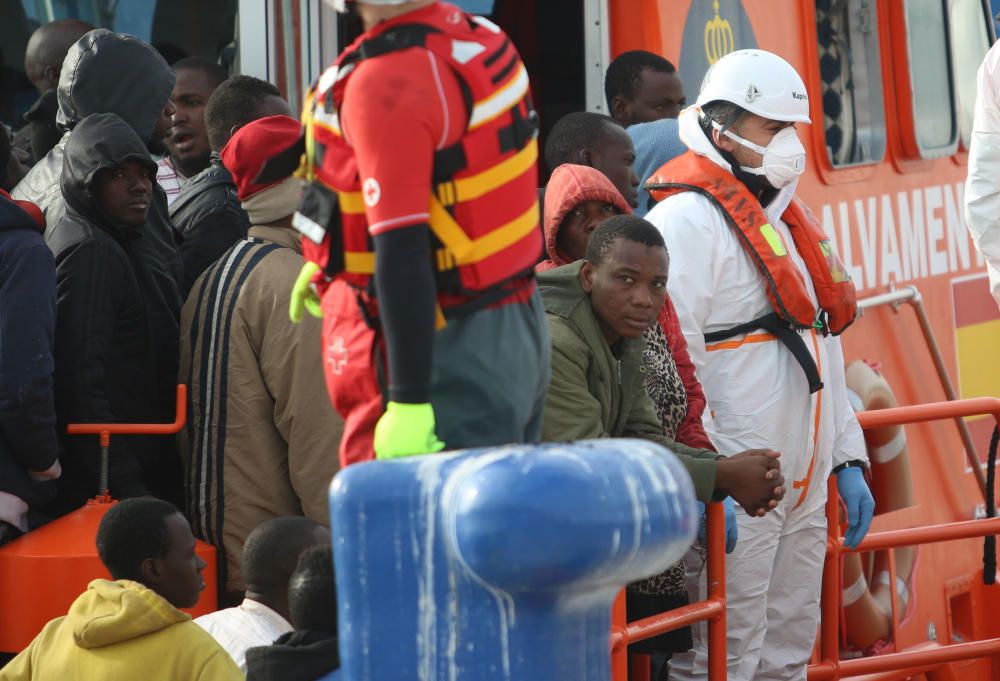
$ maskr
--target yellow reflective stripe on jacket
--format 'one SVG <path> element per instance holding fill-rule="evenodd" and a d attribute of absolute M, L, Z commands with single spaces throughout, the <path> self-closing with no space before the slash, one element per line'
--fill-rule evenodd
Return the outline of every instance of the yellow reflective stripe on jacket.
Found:
<path fill-rule="evenodd" d="M 536 140 L 532 140 L 526 147 L 510 158 L 477 175 L 436 185 L 437 198 L 445 206 L 451 206 L 457 203 L 474 200 L 512 181 L 531 169 L 538 157 L 538 145 Z M 338 192 L 341 211 L 346 214 L 364 214 L 365 208 L 362 192 Z"/>
<path fill-rule="evenodd" d="M 432 231 L 446 247 L 435 251 L 435 263 L 437 271 L 446 271 L 461 265 L 466 265 L 481 261 L 509 247 L 529 234 L 538 224 L 539 207 L 537 199 L 528 211 L 494 231 L 477 239 L 470 239 L 450 214 L 436 198 L 432 198 L 430 209 L 430 226 Z M 373 275 L 375 270 L 375 253 L 370 251 L 362 252 L 353 252 L 347 251 L 345 255 L 344 269 L 347 273 Z"/>
<path fill-rule="evenodd" d="M 517 154 L 474 176 L 455 180 L 437 185 L 436 190 L 438 198 L 443 205 L 449 206 L 462 202 L 474 200 L 512 181 L 531 169 L 539 157 L 537 139 L 533 139 Z"/>
<path fill-rule="evenodd" d="M 537 198 L 528 210 L 520 216 L 485 235 L 474 240 L 469 237 L 436 197 L 432 197 L 430 205 L 430 228 L 455 259 L 456 265 L 461 266 L 479 262 L 515 244 L 538 227 L 539 215 L 539 207 Z"/>
<path fill-rule="evenodd" d="M 375 271 L 375 253 L 370 251 L 368 252 L 352 252 L 348 251 L 344 253 L 344 270 L 349 273 L 356 274 L 365 274 L 372 275 Z"/>
<path fill-rule="evenodd" d="M 375 271 L 375 253 L 371 251 L 359 252 L 351 252 L 349 251 L 344 253 L 345 261 L 345 272 L 356 274 L 373 275 Z M 455 268 L 455 259 L 444 249 L 437 249 L 435 252 L 435 263 L 438 271 L 444 271 Z"/>
<path fill-rule="evenodd" d="M 315 169 L 316 147 L 313 130 L 313 118 L 312 114 L 314 107 L 314 101 L 315 93 L 313 89 L 307 93 L 301 117 L 304 128 L 305 140 L 305 157 L 304 162 L 296 172 L 295 175 L 311 182 L 316 180 Z"/>
<path fill-rule="evenodd" d="M 343 214 L 358 215 L 365 213 L 365 207 L 362 192 L 357 191 L 355 192 L 338 192 L 338 201 L 340 209 Z"/>
<path fill-rule="evenodd" d="M 515 74 L 502 86 L 495 92 L 487 98 L 474 104 L 467 129 L 472 130 L 496 118 L 516 105 L 529 92 L 529 77 L 525 67 L 522 63 Z"/>

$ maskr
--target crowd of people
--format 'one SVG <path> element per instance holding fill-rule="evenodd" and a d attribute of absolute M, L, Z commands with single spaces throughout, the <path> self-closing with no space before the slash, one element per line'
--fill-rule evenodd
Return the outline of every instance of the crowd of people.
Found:
<path fill-rule="evenodd" d="M 525 68 L 510 40 L 494 24 L 435 0 L 351 2 L 367 30 L 308 93 L 301 122 L 273 85 L 192 56 L 170 64 L 140 39 L 68 20 L 46 24 L 33 35 L 24 59 L 40 96 L 21 130 L 0 140 L 0 544 L 67 513 L 101 491 L 99 443 L 65 434 L 70 422 L 172 422 L 175 384 L 188 384 L 187 422 L 179 437 L 118 436 L 110 449 L 108 492 L 122 501 L 107 513 L 96 541 L 113 581 L 98 580 L 2 672 L 2 679 L 54 678 L 68 666 L 152 678 L 317 679 L 338 665 L 327 490 L 339 468 L 365 461 L 511 443 L 630 437 L 659 442 L 683 460 L 700 503 L 726 503 L 730 679 L 803 679 L 819 616 L 820 575 L 825 553 L 825 479 L 833 475 L 847 510 L 849 547 L 861 542 L 873 514 L 864 441 L 848 400 L 839 337 L 856 316 L 854 290 L 828 239 L 794 191 L 807 159 L 795 126 L 810 123 L 807 89 L 791 64 L 761 49 L 733 52 L 712 66 L 692 107 L 672 63 L 642 50 L 618 55 L 605 74 L 608 115 L 576 111 L 555 122 L 541 151 L 551 179 L 538 189 L 538 124 Z M 627 588 L 630 619 L 662 611 L 704 592 L 704 551 L 692 550 L 682 562 Z M 659 678 L 707 678 L 705 633 L 697 627 L 643 642 Z M 194 551 L 195 536 L 218 549 L 220 611 L 192 621 L 177 609 L 196 603 L 203 564 Z"/>

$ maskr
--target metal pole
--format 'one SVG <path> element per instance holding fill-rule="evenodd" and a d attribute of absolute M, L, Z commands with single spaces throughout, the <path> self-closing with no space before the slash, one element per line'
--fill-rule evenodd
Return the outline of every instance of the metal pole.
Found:
<path fill-rule="evenodd" d="M 110 437 L 110 432 L 106 430 L 100 432 L 100 443 L 101 453 L 98 495 L 109 496 L 109 459 Z"/>
<path fill-rule="evenodd" d="M 726 569 L 724 509 L 722 503 L 711 503 L 707 509 L 707 535 L 708 539 L 707 572 L 708 599 L 718 601 L 725 605 L 726 599 Z M 727 641 L 726 608 L 722 607 L 718 614 L 708 621 L 708 681 L 724 681 L 727 677 Z"/>
<path fill-rule="evenodd" d="M 840 576 L 840 551 L 839 498 L 834 477 L 831 476 L 828 482 L 826 509 L 828 538 L 826 558 L 823 569 L 822 580 L 821 603 L 820 648 L 822 663 L 830 666 L 832 673 L 825 678 L 839 679 L 839 624 L 841 593 Z"/>
<path fill-rule="evenodd" d="M 924 307 L 921 293 L 915 286 L 910 285 L 903 288 L 863 299 L 858 301 L 859 310 L 865 310 L 890 304 L 895 308 L 904 303 L 908 304 L 913 308 L 944 392 L 948 401 L 956 401 L 958 397 Z M 967 459 L 985 500 L 986 492 L 986 482 L 979 456 L 967 424 L 963 418 L 956 418 L 955 421 L 966 452 Z"/>

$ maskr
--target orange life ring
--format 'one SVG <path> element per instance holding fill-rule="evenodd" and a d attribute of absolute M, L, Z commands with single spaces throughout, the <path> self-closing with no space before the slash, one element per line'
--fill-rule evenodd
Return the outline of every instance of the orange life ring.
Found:
<path fill-rule="evenodd" d="M 896 585 L 891 585 L 887 551 L 877 552 L 873 555 L 845 554 L 843 562 L 843 590 L 842 599 L 846 642 L 854 649 L 869 652 L 891 640 L 893 624 L 892 597 L 895 589 L 897 602 L 897 615 L 902 619 L 909 610 L 914 596 L 911 583 L 916 562 L 916 549 L 912 547 L 896 549 Z M 876 515 L 915 505 L 911 470 L 904 428 L 899 425 L 865 431 L 865 438 L 871 465 L 871 486 L 876 505 Z M 889 383 L 875 370 L 864 361 L 855 361 L 846 368 L 847 387 L 859 397 L 862 410 L 886 409 L 898 405 Z"/>

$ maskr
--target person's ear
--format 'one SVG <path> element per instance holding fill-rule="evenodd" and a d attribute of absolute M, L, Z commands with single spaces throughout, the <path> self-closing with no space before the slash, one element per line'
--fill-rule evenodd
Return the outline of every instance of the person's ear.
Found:
<path fill-rule="evenodd" d="M 624 124 L 630 117 L 630 107 L 628 102 L 620 94 L 612 98 L 610 115 L 617 121 Z"/>
<path fill-rule="evenodd" d="M 140 563 L 139 572 L 142 583 L 148 586 L 159 584 L 161 580 L 162 576 L 160 561 L 154 558 L 147 558 Z"/>
<path fill-rule="evenodd" d="M 579 275 L 580 283 L 584 292 L 589 295 L 593 289 L 593 282 L 595 274 L 593 265 L 590 261 L 584 260 L 581 267 Z"/>
<path fill-rule="evenodd" d="M 60 76 L 60 68 L 53 65 L 49 65 L 44 68 L 43 73 L 45 79 L 51 82 L 55 83 L 55 87 L 58 87 L 58 83 Z"/>
<path fill-rule="evenodd" d="M 584 166 L 593 167 L 593 155 L 589 149 L 582 149 L 578 151 L 576 164 L 577 163 Z"/>
<path fill-rule="evenodd" d="M 713 126 L 711 129 L 712 138 L 717 147 L 718 147 L 724 151 L 731 153 L 735 150 L 737 143 L 729 137 L 725 135 L 717 128 Z"/>

